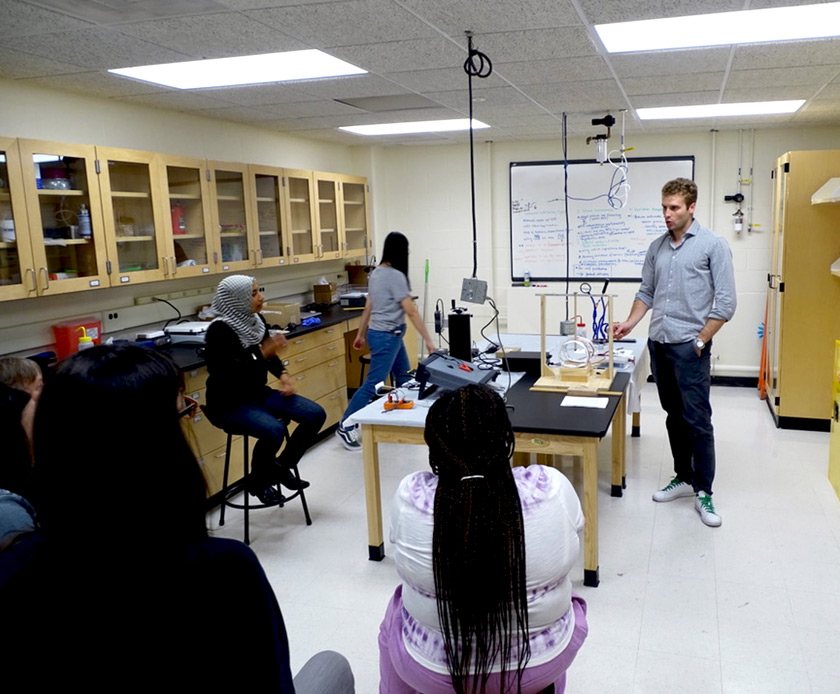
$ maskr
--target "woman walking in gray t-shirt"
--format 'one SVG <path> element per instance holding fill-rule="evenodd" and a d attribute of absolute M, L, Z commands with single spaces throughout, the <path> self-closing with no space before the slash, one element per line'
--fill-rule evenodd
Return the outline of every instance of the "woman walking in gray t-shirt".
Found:
<path fill-rule="evenodd" d="M 408 381 L 410 365 L 403 339 L 406 329 L 406 317 L 422 336 L 428 353 L 434 351 L 434 344 L 412 299 L 407 273 L 409 244 L 407 238 L 399 232 L 390 232 L 385 239 L 381 262 L 370 275 L 368 285 L 368 296 L 353 345 L 358 351 L 367 343 L 370 355 L 370 367 L 364 382 L 351 399 L 339 425 L 336 434 L 347 450 L 361 450 L 358 438 L 358 425 L 345 427 L 344 422 L 348 417 L 368 404 L 375 396 L 376 385 L 391 374 L 393 383 L 397 388 Z"/>

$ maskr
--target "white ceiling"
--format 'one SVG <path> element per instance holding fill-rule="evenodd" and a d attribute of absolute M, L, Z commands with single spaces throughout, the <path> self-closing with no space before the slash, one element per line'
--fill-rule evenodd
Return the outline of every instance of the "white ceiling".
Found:
<path fill-rule="evenodd" d="M 625 108 L 628 133 L 787 126 L 840 125 L 840 39 L 607 56 L 591 25 L 601 23 L 708 12 L 809 4 L 816 0 L 563 0 L 0 0 L 3 41 L 0 45 L 0 77 L 35 85 L 259 126 L 305 137 L 348 144 L 464 142 L 466 133 L 365 138 L 335 130 L 340 125 L 466 117 L 469 113 L 468 78 L 462 66 L 467 54 L 465 30 L 473 31 L 475 46 L 492 61 L 493 72 L 487 79 L 473 79 L 473 116 L 493 126 L 476 134 L 481 141 L 542 139 L 559 135 L 564 111 L 571 134 L 604 132 L 590 121 L 611 112 L 618 120 Z M 190 91 L 170 90 L 108 74 L 107 68 L 303 49 L 318 48 L 368 70 L 369 74 L 339 79 Z M 797 98 L 808 100 L 798 113 L 788 116 L 639 122 L 634 115 L 637 107 Z M 363 109 L 343 102 L 370 97 L 400 97 L 369 100 Z"/>

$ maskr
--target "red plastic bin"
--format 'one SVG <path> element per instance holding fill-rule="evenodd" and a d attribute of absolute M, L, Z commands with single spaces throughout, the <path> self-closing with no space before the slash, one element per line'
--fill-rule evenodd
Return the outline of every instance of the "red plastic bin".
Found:
<path fill-rule="evenodd" d="M 101 344 L 102 328 L 100 320 L 93 317 L 86 317 L 67 321 L 53 325 L 52 328 L 55 340 L 55 348 L 57 359 L 61 360 L 78 351 L 78 343 L 82 333 L 81 328 L 84 327 L 86 332 L 93 340 L 95 344 Z"/>

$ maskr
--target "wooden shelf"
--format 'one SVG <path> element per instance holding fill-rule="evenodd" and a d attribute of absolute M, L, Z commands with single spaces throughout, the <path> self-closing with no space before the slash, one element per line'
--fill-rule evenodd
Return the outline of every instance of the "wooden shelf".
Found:
<path fill-rule="evenodd" d="M 17 247 L 16 242 L 0 242 L 0 249 L 16 249 Z"/>
<path fill-rule="evenodd" d="M 337 230 L 334 228 L 321 228 L 320 231 L 322 233 L 327 233 L 331 234 L 332 233 L 336 233 Z"/>
<path fill-rule="evenodd" d="M 258 203 L 276 203 L 279 201 L 274 197 L 261 197 L 259 196 L 256 198 Z"/>
<path fill-rule="evenodd" d="M 117 191 L 113 191 L 111 195 L 115 198 L 125 198 L 148 199 L 151 194 L 144 192 Z"/>
<path fill-rule="evenodd" d="M 242 197 L 233 195 L 217 195 L 217 200 L 227 202 L 242 202 Z"/>
<path fill-rule="evenodd" d="M 38 189 L 39 196 L 84 196 L 88 193 L 85 191 L 74 189 Z"/>
<path fill-rule="evenodd" d="M 308 199 L 304 198 L 290 198 L 290 203 L 301 204 L 308 204 Z"/>
<path fill-rule="evenodd" d="M 346 206 L 363 206 L 365 201 L 346 200 L 344 200 L 345 207 Z"/>
<path fill-rule="evenodd" d="M 128 243 L 143 242 L 154 241 L 156 237 L 149 235 L 144 236 L 117 236 L 116 239 L 117 243 Z"/>
<path fill-rule="evenodd" d="M 203 234 L 173 234 L 174 240 L 202 240 L 205 238 Z"/>
<path fill-rule="evenodd" d="M 319 199 L 318 202 L 323 205 L 325 204 L 330 205 L 335 205 L 335 200 L 333 199 Z"/>
<path fill-rule="evenodd" d="M 59 247 L 75 245 L 85 245 L 90 244 L 90 239 L 44 239 L 44 245 L 47 247 Z"/>
<path fill-rule="evenodd" d="M 345 230 L 347 232 L 364 232 L 366 231 L 365 227 L 346 227 Z"/>
<path fill-rule="evenodd" d="M 260 236 L 276 236 L 279 234 L 278 230 L 261 230 L 259 233 Z"/>
<path fill-rule="evenodd" d="M 170 183 L 170 192 L 169 194 L 170 200 L 201 200 L 201 195 L 192 193 L 177 194 L 171 190 L 172 186 Z"/>
<path fill-rule="evenodd" d="M 311 234 L 311 229 L 304 229 L 296 230 L 298 229 L 293 229 L 291 233 L 297 235 L 307 235 Z"/>
<path fill-rule="evenodd" d="M 6 201 L 10 200 L 10 193 L 4 192 L 0 192 L 0 201 Z"/>

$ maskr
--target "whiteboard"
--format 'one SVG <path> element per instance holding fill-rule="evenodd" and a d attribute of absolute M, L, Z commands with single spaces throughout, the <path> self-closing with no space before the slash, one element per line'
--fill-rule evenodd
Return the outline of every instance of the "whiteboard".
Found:
<path fill-rule="evenodd" d="M 651 242 L 666 231 L 661 210 L 661 188 L 668 181 L 678 177 L 694 178 L 694 156 L 627 159 L 626 171 L 590 160 L 558 161 L 510 163 L 511 280 L 520 282 L 528 271 L 532 280 L 591 280 L 638 281 L 647 249 Z M 564 195 L 567 179 L 568 195 Z"/>

